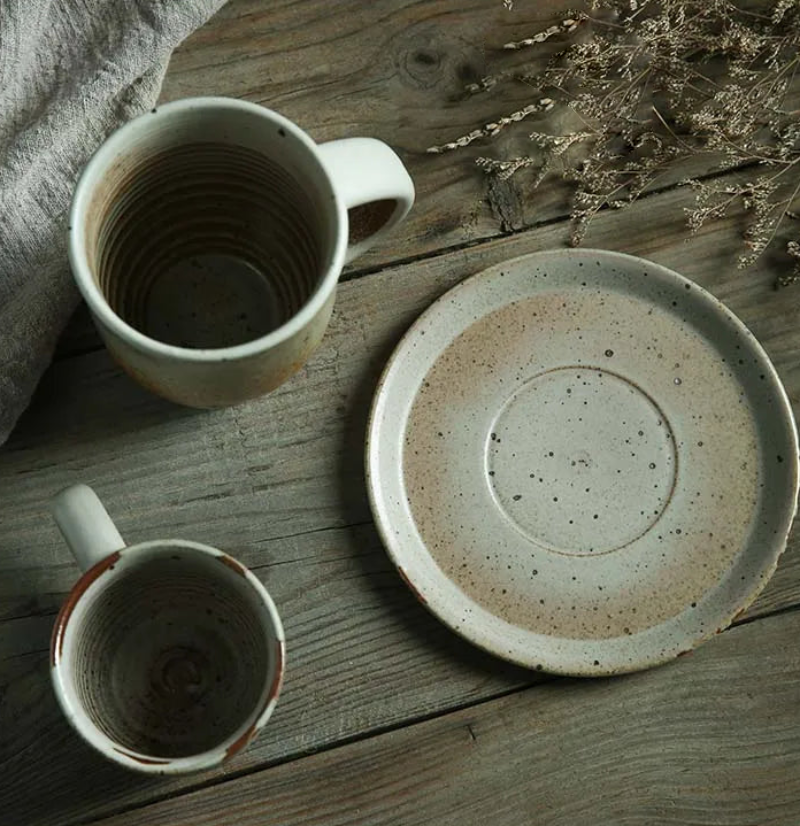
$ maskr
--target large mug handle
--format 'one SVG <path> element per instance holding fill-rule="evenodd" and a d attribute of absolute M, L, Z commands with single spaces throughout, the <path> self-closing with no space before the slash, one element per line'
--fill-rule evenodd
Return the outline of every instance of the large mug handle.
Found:
<path fill-rule="evenodd" d="M 51 511 L 57 524 L 81 569 L 85 571 L 112 553 L 125 547 L 125 543 L 94 490 L 84 484 L 77 484 L 63 490 L 52 500 Z"/>
<path fill-rule="evenodd" d="M 391 148 L 381 141 L 370 138 L 348 138 L 329 142 L 319 145 L 320 158 L 333 183 L 335 191 L 342 199 L 348 211 L 349 227 L 349 240 L 345 261 L 350 262 L 370 248 L 406 216 L 414 201 L 415 192 L 413 183 L 401 160 Z"/>

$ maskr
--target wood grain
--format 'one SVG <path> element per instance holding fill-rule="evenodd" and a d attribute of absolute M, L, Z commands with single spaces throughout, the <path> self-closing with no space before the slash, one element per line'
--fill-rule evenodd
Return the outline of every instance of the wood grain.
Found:
<path fill-rule="evenodd" d="M 404 329 L 428 303 L 463 277 L 508 257 L 564 243 L 568 232 L 563 221 L 475 247 L 476 242 L 554 221 L 566 213 L 566 191 L 555 181 L 523 200 L 524 177 L 489 195 L 473 157 L 524 148 L 525 124 L 499 141 L 450 156 L 425 156 L 424 147 L 451 138 L 527 102 L 529 89 L 512 86 L 464 104 L 462 86 L 492 67 L 506 67 L 522 56 L 499 52 L 499 45 L 547 25 L 567 3 L 522 4 L 510 15 L 496 2 L 263 2 L 238 0 L 178 51 L 168 76 L 163 99 L 213 92 L 260 101 L 294 118 L 320 140 L 365 133 L 383 138 L 400 150 L 418 185 L 418 204 L 408 223 L 351 270 L 363 274 L 393 261 L 432 256 L 342 285 L 333 325 L 322 348 L 301 375 L 268 398 L 232 411 L 205 414 L 177 409 L 148 396 L 124 378 L 102 350 L 84 312 L 79 315 L 29 414 L 0 458 L 4 500 L 0 538 L 0 816 L 3 826 L 75 823 L 211 784 L 215 787 L 111 819 L 110 823 L 446 823 L 450 822 L 645 823 L 793 823 L 797 818 L 797 615 L 761 619 L 729 633 L 671 667 L 622 680 L 582 684 L 561 681 L 296 762 L 309 752 L 487 700 L 536 683 L 533 676 L 487 657 L 452 635 L 418 606 L 390 567 L 370 520 L 361 470 L 361 447 L 368 406 L 380 368 Z M 253 567 L 279 602 L 289 637 L 289 680 L 269 730 L 229 768 L 192 778 L 145 781 L 104 762 L 80 742 L 62 718 L 49 685 L 46 654 L 53 614 L 78 572 L 46 514 L 46 502 L 61 486 L 80 479 L 95 484 L 127 537 L 135 540 L 175 534 L 220 545 Z M 653 257 L 696 279 L 729 304 L 767 345 L 797 406 L 800 397 L 798 337 L 791 293 L 772 294 L 775 261 L 744 275 L 733 269 L 740 221 L 736 216 L 685 243 L 682 213 L 689 194 L 672 192 L 648 199 L 628 213 L 601 215 L 588 242 Z M 745 618 L 763 617 L 799 603 L 800 543 L 795 535 L 774 579 Z M 540 52 L 543 61 L 559 43 L 555 40 Z"/>
<path fill-rule="evenodd" d="M 800 628 L 799 612 L 749 624 L 723 635 L 699 651 L 668 666 L 630 677 L 589 681 L 560 680 L 449 715 L 230 782 L 224 785 L 102 821 L 103 826 L 158 826 L 235 824 L 242 826 L 338 824 L 467 826 L 471 824 L 573 826 L 684 826 L 786 826 L 796 823 L 800 793 L 800 657 L 796 643 Z"/>
<path fill-rule="evenodd" d="M 566 129 L 563 113 L 541 113 L 505 129 L 497 138 L 480 140 L 469 147 L 438 156 L 425 153 L 429 146 L 451 140 L 530 103 L 537 91 L 528 83 L 504 83 L 484 94 L 467 95 L 465 86 L 488 73 L 504 72 L 522 64 L 535 76 L 570 41 L 557 35 L 529 50 L 503 50 L 503 44 L 542 31 L 575 6 L 568 0 L 519 3 L 509 12 L 499 0 L 420 2 L 416 0 L 307 0 L 264 3 L 260 0 L 232 0 L 204 27 L 192 36 L 174 53 L 162 92 L 162 102 L 195 95 L 225 95 L 261 103 L 295 120 L 319 141 L 362 135 L 383 139 L 399 152 L 415 181 L 418 199 L 408 219 L 376 248 L 347 266 L 345 278 L 398 262 L 437 254 L 448 248 L 469 245 L 564 218 L 570 209 L 571 188 L 552 175 L 534 191 L 530 188 L 534 170 L 523 170 L 507 182 L 490 182 L 474 163 L 477 157 L 507 158 L 530 153 L 529 132 Z M 81 308 L 59 345 L 57 359 L 99 348 L 101 344 L 85 310 Z M 687 177 L 703 178 L 712 171 L 713 162 L 704 157 L 662 177 L 656 186 L 660 191 Z"/>
<path fill-rule="evenodd" d="M 80 741 L 64 720 L 50 687 L 47 647 L 53 618 L 33 617 L 0 623 L 0 765 L 3 771 L 0 792 L 3 826 L 63 825 L 225 778 L 229 774 L 304 754 L 350 737 L 481 700 L 536 681 L 532 674 L 507 666 L 472 648 L 429 617 L 394 573 L 370 524 L 346 529 L 317 532 L 271 543 L 271 553 L 287 558 L 254 570 L 279 602 L 287 636 L 288 675 L 278 709 L 265 733 L 238 758 L 223 769 L 188 778 L 145 780 L 103 760 Z"/>
<path fill-rule="evenodd" d="M 98 487 L 125 535 L 143 540 L 176 533 L 230 546 L 250 565 L 270 561 L 250 547 L 270 540 L 370 520 L 362 474 L 362 440 L 369 405 L 378 374 L 403 331 L 431 300 L 466 276 L 512 256 L 563 244 L 566 227 L 556 225 L 398 268 L 341 285 L 334 318 L 321 349 L 299 375 L 266 398 L 235 409 L 204 413 L 174 407 L 143 392 L 125 377 L 102 350 L 57 363 L 46 375 L 34 404 L 0 456 L 0 478 L 9 479 L 0 570 L 14 575 L 0 578 L 0 617 L 22 616 L 33 611 L 52 612 L 77 572 L 46 514 L 46 501 L 61 487 L 81 477 Z M 770 290 L 776 271 L 767 261 L 746 274 L 736 270 L 732 244 L 737 230 L 735 217 L 686 240 L 680 212 L 689 195 L 676 191 L 647 199 L 648 224 L 659 227 L 658 238 L 645 226 L 638 230 L 623 213 L 600 215 L 589 240 L 598 246 L 641 254 L 677 269 L 710 289 L 747 323 L 773 358 L 795 405 L 800 401 L 800 345 L 791 293 Z"/>
<path fill-rule="evenodd" d="M 211 782 L 382 729 L 486 699 L 531 683 L 531 676 L 480 654 L 451 634 L 415 603 L 388 563 L 371 524 L 362 473 L 362 445 L 368 407 L 379 372 L 400 335 L 431 300 L 469 274 L 516 255 L 563 244 L 567 228 L 561 223 L 372 275 L 341 285 L 333 322 L 322 347 L 301 374 L 265 399 L 232 410 L 200 413 L 169 406 L 134 386 L 101 351 L 59 361 L 48 374 L 33 406 L 0 456 L 0 476 L 5 496 L 0 554 L 0 608 L 8 621 L 0 623 L 0 721 L 3 774 L 0 798 L 5 823 L 64 825 Z M 286 691 L 267 733 L 228 768 L 195 778 L 145 782 L 105 763 L 82 745 L 60 716 L 48 684 L 45 652 L 53 612 L 78 573 L 46 512 L 47 499 L 62 486 L 80 479 L 96 486 L 125 537 L 133 541 L 175 535 L 219 545 L 255 568 L 278 602 L 288 630 L 289 668 Z M 615 211 L 599 217 L 589 242 L 641 254 L 682 271 L 719 295 L 752 327 L 776 362 L 795 405 L 800 401 L 799 339 L 790 294 L 770 291 L 775 272 L 767 263 L 746 276 L 734 269 L 735 217 L 686 242 L 680 212 L 688 193 L 677 191 L 648 198 L 645 215 L 658 234 Z M 794 537 L 773 581 L 751 611 L 752 617 L 796 605 L 800 594 L 800 544 Z"/>
<path fill-rule="evenodd" d="M 529 50 L 505 50 L 503 44 L 531 36 L 560 20 L 577 5 L 567 0 L 546 0 L 535 3 L 518 2 L 509 11 L 500 0 L 371 0 L 315 0 L 270 2 L 234 0 L 175 52 L 163 88 L 162 101 L 204 94 L 226 95 L 261 103 L 293 119 L 319 141 L 362 135 L 380 138 L 397 150 L 408 167 L 417 188 L 417 203 L 408 220 L 389 238 L 349 267 L 361 271 L 529 228 L 563 216 L 569 209 L 572 189 L 553 174 L 533 193 L 534 170 L 523 170 L 507 181 L 490 184 L 474 162 L 480 156 L 502 159 L 531 154 L 530 131 L 582 130 L 584 124 L 561 107 L 532 116 L 503 130 L 496 138 L 478 140 L 467 148 L 441 155 L 427 154 L 426 149 L 455 139 L 537 100 L 539 92 L 531 82 L 500 83 L 487 93 L 468 95 L 465 87 L 489 73 L 495 75 L 524 65 L 527 75 L 535 77 L 571 39 L 557 35 Z M 714 161 L 704 157 L 657 181 L 662 188 L 689 176 L 702 177 L 710 171 Z"/>
<path fill-rule="evenodd" d="M 529 101 L 530 88 L 514 85 L 464 101 L 463 84 L 531 55 L 501 51 L 501 44 L 543 28 L 571 3 L 556 0 L 504 10 L 500 1 L 235 0 L 178 51 L 168 73 L 163 100 L 211 92 L 259 101 L 300 122 L 318 141 L 360 134 L 381 137 L 399 150 L 417 183 L 418 202 L 408 222 L 348 272 L 362 277 L 341 285 L 333 322 L 321 349 L 299 375 L 265 399 L 232 410 L 203 413 L 173 407 L 139 390 L 113 365 L 81 310 L 31 409 L 0 456 L 0 733 L 0 821 L 5 826 L 67 826 L 211 784 L 213 788 L 113 818 L 112 823 L 422 823 L 476 822 L 522 823 L 793 823 L 797 821 L 797 615 L 763 618 L 800 602 L 800 543 L 796 531 L 769 587 L 744 618 L 752 621 L 664 669 L 615 681 L 541 684 L 534 676 L 483 655 L 447 631 L 415 602 L 387 560 L 372 524 L 361 469 L 367 411 L 380 370 L 405 329 L 430 302 L 465 277 L 509 257 L 565 244 L 567 193 L 556 181 L 525 197 L 525 176 L 490 194 L 473 158 L 522 150 L 534 121 L 456 155 L 426 156 L 425 147 L 456 137 Z M 102 760 L 81 743 L 62 718 L 49 684 L 46 653 L 53 615 L 78 572 L 45 509 L 56 490 L 78 480 L 94 485 L 130 541 L 176 536 L 217 544 L 253 567 L 278 602 L 289 635 L 286 690 L 265 734 L 228 767 L 189 779 L 142 779 Z M 797 411 L 800 400 L 800 343 L 793 292 L 773 293 L 771 284 L 784 261 L 769 259 L 745 274 L 734 269 L 742 217 L 734 215 L 687 241 L 682 210 L 692 202 L 689 192 L 669 191 L 649 197 L 626 212 L 599 215 L 586 243 L 643 255 L 679 270 L 708 288 L 745 320 L 775 360 Z M 311 757 L 311 752 L 442 713 L 439 719 Z M 553 39 L 538 52 L 542 65 L 561 43 Z M 492 699 L 535 684 L 519 695 Z"/>
<path fill-rule="evenodd" d="M 565 213 L 569 190 L 555 179 L 542 188 L 535 199 L 522 200 L 520 193 L 528 178 L 521 176 L 488 196 L 484 175 L 473 162 L 480 155 L 519 152 L 529 147 L 527 136 L 541 116 L 515 125 L 494 142 L 482 141 L 462 152 L 445 156 L 425 154 L 429 146 L 451 140 L 528 104 L 534 91 L 525 83 L 510 84 L 466 100 L 465 86 L 486 74 L 531 60 L 534 55 L 502 50 L 502 45 L 547 27 L 570 7 L 568 0 L 549 0 L 545 3 L 520 3 L 509 12 L 499 0 L 438 0 L 432 3 L 415 0 L 307 0 L 301 3 L 242 0 L 230 4 L 174 54 L 163 89 L 163 101 L 211 92 L 261 103 L 295 120 L 318 141 L 361 135 L 383 139 L 397 150 L 409 168 L 417 189 L 417 205 L 408 220 L 392 237 L 352 265 L 361 270 L 520 229 Z M 557 37 L 537 48 L 532 68 L 542 67 L 566 41 Z"/>

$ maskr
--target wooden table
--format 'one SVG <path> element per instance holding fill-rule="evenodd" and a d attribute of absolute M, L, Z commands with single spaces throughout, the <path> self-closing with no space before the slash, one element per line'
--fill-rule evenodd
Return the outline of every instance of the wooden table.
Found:
<path fill-rule="evenodd" d="M 0 823 L 4 826 L 290 824 L 648 824 L 799 824 L 800 811 L 800 544 L 795 533 L 766 592 L 734 626 L 694 653 L 662 668 L 617 679 L 569 681 L 512 667 L 476 650 L 446 629 L 416 602 L 387 559 L 370 516 L 362 468 L 365 422 L 378 375 L 401 334 L 431 301 L 465 277 L 510 257 L 567 243 L 568 190 L 553 181 L 531 196 L 522 177 L 490 192 L 473 159 L 481 152 L 499 156 L 528 134 L 525 125 L 498 141 L 448 155 L 426 155 L 426 147 L 449 140 L 526 102 L 522 84 L 464 100 L 464 83 L 521 58 L 499 47 L 547 26 L 567 4 L 518 1 L 510 14 L 499 0 L 234 0 L 176 53 L 164 86 L 164 100 L 212 92 L 264 103 L 295 119 L 318 140 L 372 134 L 398 148 L 417 183 L 418 202 L 408 221 L 387 241 L 346 271 L 325 343 L 300 374 L 265 399 L 233 409 L 201 412 L 178 408 L 145 393 L 115 367 L 80 310 L 30 408 L 0 456 Z M 47 648 L 55 612 L 79 572 L 47 512 L 48 501 L 61 487 L 80 480 L 95 486 L 127 539 L 177 536 L 216 545 L 236 555 L 266 583 L 283 614 L 288 640 L 288 672 L 284 693 L 266 730 L 252 746 L 219 771 L 177 779 L 145 779 L 106 762 L 78 739 L 60 714 L 49 681 Z M 800 398 L 800 337 L 796 290 L 774 292 L 775 269 L 765 260 L 747 273 L 735 269 L 741 218 L 735 215 L 687 239 L 682 211 L 692 198 L 683 188 L 665 187 L 626 211 L 601 213 L 589 232 L 586 244 L 643 255 L 678 270 L 708 288 L 748 324 L 774 360 L 795 405 Z M 539 51 L 543 59 L 560 44 L 555 40 Z"/>

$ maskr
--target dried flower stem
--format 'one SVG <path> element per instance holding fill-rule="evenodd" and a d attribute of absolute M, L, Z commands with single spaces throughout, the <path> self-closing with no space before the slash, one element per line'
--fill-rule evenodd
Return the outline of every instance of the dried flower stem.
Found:
<path fill-rule="evenodd" d="M 477 139 L 487 137 L 494 137 L 505 127 L 512 123 L 520 121 L 532 114 L 538 112 L 546 112 L 553 108 L 555 102 L 550 98 L 542 98 L 537 103 L 531 104 L 523 108 L 471 132 L 451 142 L 438 146 L 429 147 L 426 151 L 433 154 L 438 154 L 467 146 Z"/>
<path fill-rule="evenodd" d="M 686 163 L 703 155 L 719 172 L 741 167 L 752 169 L 752 178 L 744 185 L 717 180 L 691 181 L 697 204 L 687 213 L 690 230 L 696 231 L 708 221 L 720 218 L 738 201 L 749 214 L 741 262 L 748 263 L 781 238 L 794 270 L 792 277 L 781 277 L 781 283 L 800 279 L 800 240 L 786 239 L 786 217 L 795 218 L 800 189 L 800 81 L 800 0 L 777 0 L 767 14 L 739 7 L 734 0 L 592 0 L 594 13 L 576 12 L 528 37 L 505 44 L 505 50 L 532 49 L 558 35 L 572 35 L 580 26 L 587 36 L 573 39 L 544 71 L 533 66 L 496 71 L 468 88 L 472 92 L 489 92 L 505 83 L 528 82 L 537 102 L 455 140 L 427 150 L 436 153 L 456 149 L 496 134 L 534 112 L 545 112 L 558 106 L 560 113 L 583 124 L 577 131 L 531 132 L 532 153 L 507 159 L 480 158 L 477 164 L 488 174 L 506 178 L 528 167 L 535 168 L 533 187 L 553 172 L 574 183 L 574 242 L 579 243 L 589 222 L 602 208 L 625 206 L 667 177 L 678 183 L 686 177 Z"/>
<path fill-rule="evenodd" d="M 504 44 L 502 49 L 511 50 L 517 50 L 532 46 L 543 42 L 556 35 L 574 32 L 582 22 L 582 18 L 566 18 L 556 25 L 551 26 L 544 30 L 528 38 Z"/>

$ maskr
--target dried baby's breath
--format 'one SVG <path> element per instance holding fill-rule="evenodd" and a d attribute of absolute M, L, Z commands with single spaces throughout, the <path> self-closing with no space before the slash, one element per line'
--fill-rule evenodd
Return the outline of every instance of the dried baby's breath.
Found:
<path fill-rule="evenodd" d="M 575 18 L 569 17 L 562 20 L 559 24 L 551 26 L 527 38 L 518 41 L 505 43 L 503 48 L 507 50 L 517 50 L 543 42 L 556 35 L 573 32 L 580 24 L 584 17 L 579 17 Z"/>
<path fill-rule="evenodd" d="M 477 165 L 485 171 L 496 175 L 501 180 L 505 180 L 509 178 L 517 171 L 522 168 L 531 166 L 538 165 L 538 161 L 531 157 L 519 157 L 503 161 L 483 157 L 479 157 L 476 161 Z"/>
<path fill-rule="evenodd" d="M 489 93 L 501 84 L 526 83 L 535 102 L 468 134 L 429 150 L 434 153 L 454 150 L 493 136 L 518 121 L 552 111 L 556 118 L 537 118 L 530 153 L 507 159 L 478 158 L 479 167 L 504 180 L 527 166 L 535 169 L 533 186 L 552 173 L 574 184 L 573 241 L 579 244 L 590 221 L 603 208 L 625 206 L 656 186 L 689 182 L 698 200 L 687 216 L 691 232 L 728 214 L 737 203 L 744 206 L 750 219 L 744 237 L 743 266 L 778 244 L 793 261 L 794 273 L 781 279 L 781 284 L 800 279 L 800 257 L 796 217 L 800 198 L 800 0 L 778 0 L 770 7 L 745 7 L 742 0 L 594 0 L 585 11 L 572 11 L 561 20 L 502 48 L 531 50 L 554 37 L 568 37 L 568 44 L 544 71 L 524 66 L 495 72 L 468 87 L 471 94 Z M 748 180 L 734 183 L 724 179 L 695 180 L 694 174 L 743 168 Z"/>
<path fill-rule="evenodd" d="M 550 98 L 543 98 L 538 101 L 486 125 L 467 134 L 451 142 L 438 146 L 429 147 L 426 152 L 436 154 L 454 150 L 468 145 L 479 138 L 494 137 L 504 128 L 512 123 L 520 121 L 534 113 L 548 111 L 554 107 L 554 101 Z"/>
<path fill-rule="evenodd" d="M 800 244 L 796 241 L 789 241 L 787 244 L 787 252 L 794 260 L 794 266 L 793 270 L 780 276 L 778 282 L 780 286 L 787 286 L 800 280 Z"/>

